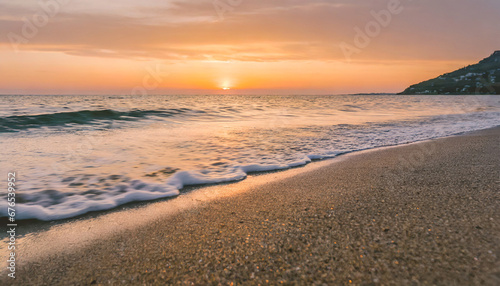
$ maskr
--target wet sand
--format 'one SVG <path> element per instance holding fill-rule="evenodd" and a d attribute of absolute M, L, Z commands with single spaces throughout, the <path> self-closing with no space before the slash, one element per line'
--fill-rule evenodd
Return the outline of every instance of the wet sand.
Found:
<path fill-rule="evenodd" d="M 168 215 L 158 216 L 122 231 L 112 231 L 101 238 L 91 237 L 84 246 L 40 256 L 34 255 L 17 268 L 15 285 L 149 284 L 268 284 L 329 285 L 333 284 L 394 285 L 416 284 L 465 285 L 477 284 L 496 285 L 500 284 L 500 193 L 500 127 L 469 134 L 356 154 L 314 170 L 299 172 L 295 170 L 265 176 L 277 178 L 255 186 L 251 190 L 196 203 Z M 13 283 L 3 271 L 0 283 L 4 285 Z M 89 231 L 93 223 L 106 228 L 106 219 L 90 222 Z M 72 235 L 83 236 L 86 231 L 81 227 Z M 174 200 L 157 204 L 164 207 L 175 204 Z M 139 216 L 149 209 L 130 210 Z M 244 182 L 223 186 L 237 189 Z M 112 224 L 120 224 L 119 212 Z M 23 243 L 18 250 L 22 262 Z M 295 171 L 294 176 L 282 175 Z"/>

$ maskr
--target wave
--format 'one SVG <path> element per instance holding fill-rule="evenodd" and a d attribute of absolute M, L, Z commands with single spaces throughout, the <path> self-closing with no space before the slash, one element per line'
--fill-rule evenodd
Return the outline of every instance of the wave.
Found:
<path fill-rule="evenodd" d="M 79 193 L 68 192 L 51 189 L 47 189 L 30 193 L 19 193 L 16 197 L 16 219 L 20 220 L 31 219 L 46 221 L 65 219 L 85 214 L 89 212 L 108 210 L 127 203 L 153 200 L 177 196 L 184 187 L 192 185 L 201 185 L 240 181 L 246 178 L 249 173 L 282 170 L 305 165 L 314 160 L 333 158 L 339 154 L 329 155 L 309 155 L 295 161 L 284 164 L 252 164 L 236 166 L 229 168 L 224 172 L 211 173 L 204 170 L 181 171 L 176 173 L 163 184 L 146 182 L 137 179 L 133 180 L 117 175 L 110 176 L 117 181 L 114 186 L 101 189 L 94 189 Z M 0 201 L 0 217 L 7 216 L 7 201 Z M 71 181 L 76 178 L 68 178 L 64 181 Z"/>
<path fill-rule="evenodd" d="M 142 110 L 120 111 L 108 109 L 100 110 L 86 110 L 70 112 L 63 112 L 44 114 L 9 116 L 0 118 L 0 132 L 15 132 L 27 129 L 46 127 L 64 126 L 69 124 L 84 125 L 90 125 L 110 121 L 132 121 L 151 116 L 164 117 L 169 117 L 193 111 L 193 110 L 185 108 L 181 108 L 177 109 L 155 110 Z"/>

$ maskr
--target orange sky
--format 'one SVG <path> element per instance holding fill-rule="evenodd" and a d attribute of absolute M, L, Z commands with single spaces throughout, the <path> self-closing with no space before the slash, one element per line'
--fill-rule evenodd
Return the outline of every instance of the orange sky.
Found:
<path fill-rule="evenodd" d="M 131 94 L 210 93 L 325 94 L 371 92 L 397 92 L 409 85 L 476 62 L 500 48 L 500 0 L 376 0 L 372 1 L 350 0 L 329 1 L 325 0 L 166 0 L 156 1 L 108 0 L 34 0 L 16 1 L 0 0 L 0 94 Z M 226 92 L 221 88 L 232 88 Z"/>

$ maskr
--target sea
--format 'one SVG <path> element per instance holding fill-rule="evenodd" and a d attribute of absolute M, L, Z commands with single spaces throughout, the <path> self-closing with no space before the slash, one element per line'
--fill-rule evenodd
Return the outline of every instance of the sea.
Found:
<path fill-rule="evenodd" d="M 33 219 L 47 221 L 70 218 L 90 212 L 108 210 L 127 203 L 179 196 L 186 186 L 239 181 L 256 172 L 283 170 L 357 151 L 380 147 L 397 145 L 459 134 L 500 125 L 500 96 L 486 96 L 330 95 L 315 96 L 307 95 L 282 96 L 220 95 L 109 96 L 10 95 L 0 97 L 0 171 L 5 187 L 1 188 L 0 217 L 8 216 L 7 195 L 7 177 L 9 172 L 16 174 L 16 220 Z"/>

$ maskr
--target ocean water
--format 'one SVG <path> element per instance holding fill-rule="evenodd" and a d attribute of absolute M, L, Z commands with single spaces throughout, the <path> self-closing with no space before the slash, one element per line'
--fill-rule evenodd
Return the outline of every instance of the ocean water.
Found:
<path fill-rule="evenodd" d="M 394 145 L 447 136 L 500 125 L 500 96 L 407 96 L 385 95 L 293 96 L 264 96 L 201 95 L 197 96 L 0 96 L 0 171 L 6 182 L 7 172 L 17 172 L 16 219 L 54 220 L 72 217 L 89 212 L 110 209 L 128 202 L 149 200 L 180 195 L 184 186 L 243 180 L 250 172 L 286 169 L 303 165 L 315 160 L 335 157 L 344 153 L 383 146 Z M 0 216 L 7 216 L 7 200 L 0 200 Z M 6 199 L 6 187 L 0 191 Z"/>

